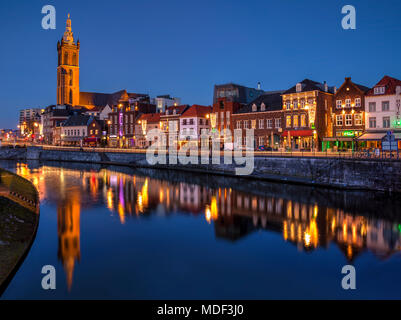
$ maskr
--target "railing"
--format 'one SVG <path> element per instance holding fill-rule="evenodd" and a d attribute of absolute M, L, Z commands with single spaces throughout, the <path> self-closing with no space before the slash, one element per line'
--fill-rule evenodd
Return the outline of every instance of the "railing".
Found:
<path fill-rule="evenodd" d="M 342 151 L 338 152 L 332 151 L 295 151 L 289 150 L 287 151 L 254 151 L 254 156 L 284 157 L 328 158 L 345 159 L 370 159 L 391 161 L 397 161 L 401 160 L 401 156 L 399 151 L 383 151 L 379 150 L 376 152 L 372 150 L 354 151 Z M 17 144 L 18 147 L 29 146 L 37 146 L 47 150 L 73 151 L 96 152 L 133 153 L 146 153 L 147 149 L 129 148 L 99 147 L 75 147 L 61 146 L 25 144 L 23 145 Z M 224 151 L 220 151 L 221 156 L 224 156 Z M 244 156 L 247 151 L 243 151 Z"/>

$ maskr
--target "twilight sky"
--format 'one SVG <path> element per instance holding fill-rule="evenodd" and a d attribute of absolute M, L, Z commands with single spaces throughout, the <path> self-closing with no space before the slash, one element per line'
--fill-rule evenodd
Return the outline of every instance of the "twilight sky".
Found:
<path fill-rule="evenodd" d="M 385 74 L 401 79 L 401 1 L 397 0 L 213 0 L 163 0 L 63 1 L 20 0 L 16 1 L 0 1 L 0 37 L 2 45 L 0 52 L 0 128 L 16 127 L 18 119 L 18 110 L 22 108 L 47 106 L 56 102 L 57 42 L 63 35 L 67 13 L 71 13 L 73 37 L 80 39 L 80 91 L 113 92 L 126 88 L 130 92 L 147 93 L 151 95 L 171 94 L 182 98 L 184 104 L 212 104 L 213 84 L 231 82 L 254 87 L 260 81 L 264 90 L 286 89 L 305 78 L 340 86 L 346 76 L 351 76 L 355 82 L 368 86 L 374 85 Z M 355 5 L 357 15 L 357 30 L 343 30 L 341 26 L 341 8 L 347 4 Z M 57 13 L 56 30 L 41 29 L 42 7 L 47 4 L 54 5 Z"/>

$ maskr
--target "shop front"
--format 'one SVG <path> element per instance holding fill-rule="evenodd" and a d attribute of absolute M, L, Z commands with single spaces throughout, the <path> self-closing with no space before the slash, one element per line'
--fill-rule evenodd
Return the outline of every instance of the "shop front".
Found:
<path fill-rule="evenodd" d="M 283 147 L 287 149 L 304 151 L 302 150 L 311 150 L 317 148 L 317 137 L 313 130 L 290 130 L 282 132 L 282 139 Z"/>
<path fill-rule="evenodd" d="M 354 151 L 364 146 L 365 142 L 358 143 L 357 138 L 362 135 L 362 130 L 341 130 L 336 132 L 336 137 L 327 137 L 323 138 L 322 147 L 322 151 L 335 151 L 333 152 L 342 151 Z"/>
<path fill-rule="evenodd" d="M 382 145 L 382 141 L 383 139 L 387 134 L 384 132 L 373 132 L 369 133 L 369 132 L 358 137 L 357 141 L 361 143 L 361 147 L 362 149 L 366 148 L 371 149 L 381 149 Z"/>

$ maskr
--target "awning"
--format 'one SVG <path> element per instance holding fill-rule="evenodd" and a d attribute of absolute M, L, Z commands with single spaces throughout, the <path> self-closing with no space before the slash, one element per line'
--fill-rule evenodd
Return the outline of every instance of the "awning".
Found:
<path fill-rule="evenodd" d="M 357 139 L 360 141 L 378 141 L 383 139 L 386 135 L 386 133 L 366 133 L 364 134 Z"/>
<path fill-rule="evenodd" d="M 296 137 L 303 136 L 301 137 L 307 136 L 311 136 L 313 135 L 313 131 L 311 130 L 291 130 L 289 131 L 285 131 L 280 135 L 284 136 L 288 136 L 289 133 L 291 137 Z"/>
<path fill-rule="evenodd" d="M 90 142 L 88 143 L 93 142 L 97 142 L 97 138 L 95 137 L 87 137 L 89 138 L 85 138 L 84 141 L 85 142 Z"/>

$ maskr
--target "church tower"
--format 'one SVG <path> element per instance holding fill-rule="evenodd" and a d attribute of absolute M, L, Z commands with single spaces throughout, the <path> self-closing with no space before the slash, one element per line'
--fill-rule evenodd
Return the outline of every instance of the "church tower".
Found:
<path fill-rule="evenodd" d="M 70 14 L 68 14 L 65 31 L 62 39 L 57 44 L 58 57 L 57 80 L 57 104 L 59 105 L 68 104 L 74 106 L 79 104 L 80 89 L 79 88 L 79 58 L 80 42 L 75 43 L 72 32 Z"/>

